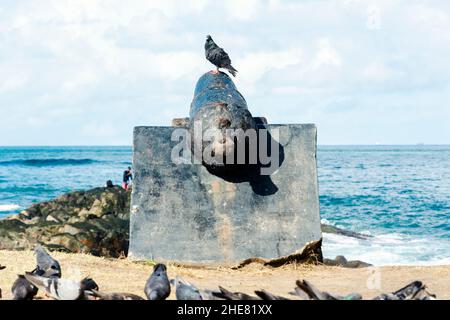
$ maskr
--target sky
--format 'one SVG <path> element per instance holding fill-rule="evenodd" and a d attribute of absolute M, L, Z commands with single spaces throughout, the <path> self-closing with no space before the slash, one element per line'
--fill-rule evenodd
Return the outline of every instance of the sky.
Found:
<path fill-rule="evenodd" d="M 450 1 L 344 0 L 340 1 L 236 0 L 220 1 L 74 0 L 0 0 L 0 145 L 131 145 L 133 126 L 147 125 L 168 126 L 173 118 L 187 116 L 197 78 L 214 67 L 204 57 L 204 37 L 210 33 L 217 43 L 227 51 L 239 73 L 234 80 L 254 116 L 264 116 L 272 123 L 314 123 L 318 126 L 318 144 L 450 144 Z"/>

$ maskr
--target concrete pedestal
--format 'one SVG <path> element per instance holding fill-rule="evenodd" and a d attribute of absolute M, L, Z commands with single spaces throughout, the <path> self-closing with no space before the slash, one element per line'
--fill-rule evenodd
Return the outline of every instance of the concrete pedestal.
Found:
<path fill-rule="evenodd" d="M 316 160 L 316 127 L 310 123 L 297 125 L 266 125 L 269 130 L 278 130 L 281 149 L 285 158 L 276 172 L 270 176 L 263 176 L 240 180 L 227 179 L 211 174 L 202 164 L 176 164 L 171 161 L 172 148 L 179 143 L 170 140 L 174 127 L 135 127 L 134 132 L 134 151 L 133 160 L 134 178 L 131 205 L 130 238 L 129 257 L 134 260 L 151 259 L 159 261 L 175 260 L 181 262 L 203 263 L 208 262 L 233 262 L 256 256 L 266 258 L 273 258 L 292 253 L 310 241 L 321 239 Z"/>

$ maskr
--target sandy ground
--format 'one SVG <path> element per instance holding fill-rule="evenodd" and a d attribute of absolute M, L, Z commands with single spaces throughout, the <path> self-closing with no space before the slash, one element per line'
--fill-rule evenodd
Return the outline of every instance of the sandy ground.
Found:
<path fill-rule="evenodd" d="M 178 275 L 201 288 L 215 289 L 219 285 L 234 291 L 239 291 L 250 293 L 259 289 L 265 289 L 277 294 L 289 297 L 288 293 L 294 288 L 296 279 L 305 279 L 310 281 L 320 289 L 334 293 L 343 294 L 354 292 L 359 292 L 367 299 L 372 298 L 382 292 L 389 292 L 400 288 L 414 280 L 420 280 L 427 285 L 429 291 L 437 295 L 438 299 L 450 299 L 450 266 L 392 266 L 375 268 L 349 269 L 337 267 L 302 265 L 291 265 L 278 268 L 264 267 L 258 264 L 251 264 L 240 270 L 233 270 L 228 266 L 184 266 L 168 263 L 168 272 L 170 279 Z M 51 253 L 55 258 L 60 261 L 63 272 L 63 277 L 75 279 L 79 279 L 85 276 L 91 276 L 98 284 L 101 290 L 107 292 L 127 292 L 144 296 L 143 289 L 146 281 L 152 271 L 152 263 L 132 262 L 126 259 L 109 259 L 80 254 Z M 0 265 L 7 266 L 5 270 L 0 270 L 0 287 L 3 293 L 3 299 L 12 299 L 10 288 L 17 275 L 35 268 L 35 259 L 31 251 L 0 251 Z M 169 299 L 175 299 L 173 291 Z M 36 298 L 44 298 L 40 292 Z"/>

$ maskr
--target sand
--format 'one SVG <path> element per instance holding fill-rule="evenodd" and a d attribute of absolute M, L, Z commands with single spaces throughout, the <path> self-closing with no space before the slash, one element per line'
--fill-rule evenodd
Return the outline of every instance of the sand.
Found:
<path fill-rule="evenodd" d="M 279 268 L 264 267 L 258 264 L 252 264 L 238 270 L 232 270 L 228 265 L 216 266 L 211 265 L 199 266 L 182 266 L 172 263 L 168 263 L 168 276 L 172 278 L 178 275 L 202 288 L 215 289 L 219 285 L 231 290 L 249 293 L 259 289 L 265 289 L 277 294 L 289 297 L 288 293 L 294 288 L 296 279 L 305 279 L 310 281 L 320 289 L 339 294 L 358 292 L 362 294 L 364 298 L 369 299 L 383 292 L 390 292 L 400 288 L 414 280 L 420 280 L 427 285 L 429 291 L 437 295 L 438 299 L 450 299 L 450 265 L 444 266 L 389 266 L 374 268 L 350 269 L 337 267 L 304 265 L 290 265 Z M 126 259 L 110 259 L 81 254 L 51 253 L 55 258 L 60 261 L 63 272 L 63 277 L 75 279 L 79 279 L 85 276 L 91 276 L 98 284 L 101 290 L 107 292 L 127 292 L 144 296 L 143 291 L 144 285 L 152 270 L 152 262 L 133 262 Z M 7 266 L 5 270 L 0 270 L 0 287 L 3 293 L 3 299 L 12 299 L 10 289 L 17 275 L 35 267 L 35 259 L 31 251 L 0 251 L 0 265 Z M 40 292 L 36 298 L 46 299 Z M 168 299 L 175 299 L 173 292 Z"/>

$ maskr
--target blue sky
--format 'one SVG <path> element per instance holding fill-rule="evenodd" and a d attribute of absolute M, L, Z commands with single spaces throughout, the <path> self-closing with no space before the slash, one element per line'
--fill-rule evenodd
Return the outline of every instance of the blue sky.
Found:
<path fill-rule="evenodd" d="M 266 116 L 271 123 L 317 123 L 319 144 L 381 144 L 450 143 L 450 1 L 350 1 L 289 1 L 285 0 L 205 1 L 91 0 L 68 1 L 64 0 L 17 1 L 0 0 L 0 107 L 2 118 L 0 129 L 0 145 L 130 145 L 132 141 L 132 127 L 139 125 L 169 125 L 172 118 L 187 116 L 196 80 L 213 67 L 204 58 L 203 46 L 206 34 L 211 34 L 218 44 L 226 49 L 239 73 L 235 81 L 254 116 Z"/>

